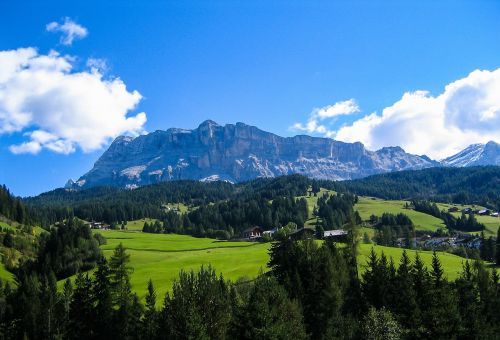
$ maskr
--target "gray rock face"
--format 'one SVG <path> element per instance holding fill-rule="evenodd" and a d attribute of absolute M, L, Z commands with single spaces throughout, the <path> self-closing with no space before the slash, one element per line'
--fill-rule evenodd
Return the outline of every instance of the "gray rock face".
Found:
<path fill-rule="evenodd" d="M 115 140 L 94 165 L 93 169 L 73 183 L 73 187 L 88 187 L 100 185 L 110 185 L 133 188 L 138 186 L 176 179 L 213 180 L 225 180 L 233 182 L 245 181 L 260 177 L 271 177 L 296 173 L 319 179 L 341 180 L 359 178 L 378 173 L 410 169 L 418 169 L 440 165 L 425 156 L 419 156 L 408 154 L 398 147 L 386 147 L 374 152 L 366 150 L 362 143 L 345 143 L 326 138 L 320 138 L 302 135 L 285 138 L 242 123 L 230 124 L 222 126 L 208 119 L 195 130 L 176 129 L 160 130 L 134 138 L 121 136 Z"/>
<path fill-rule="evenodd" d="M 460 152 L 454 155 L 443 160 L 442 164 L 446 166 L 461 167 L 470 166 L 474 166 L 495 165 L 500 166 L 500 144 L 493 141 L 491 141 L 485 144 L 473 144 L 468 147 Z"/>

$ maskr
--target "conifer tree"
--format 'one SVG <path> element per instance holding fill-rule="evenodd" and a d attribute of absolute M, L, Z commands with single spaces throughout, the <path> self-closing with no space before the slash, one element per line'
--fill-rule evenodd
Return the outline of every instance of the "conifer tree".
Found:
<path fill-rule="evenodd" d="M 153 284 L 151 278 L 148 282 L 147 290 L 147 294 L 145 300 L 146 303 L 143 324 L 143 335 L 148 339 L 156 339 L 158 336 L 158 313 L 156 309 L 156 291 Z"/>
<path fill-rule="evenodd" d="M 111 329 L 110 324 L 112 323 L 113 311 L 110 277 L 110 269 L 106 259 L 103 255 L 98 261 L 96 272 L 94 274 L 94 283 L 92 289 L 95 312 L 95 336 L 99 339 L 111 338 Z"/>
<path fill-rule="evenodd" d="M 70 339 L 88 339 L 94 337 L 93 328 L 94 313 L 93 309 L 92 288 L 92 282 L 88 275 L 86 274 L 79 273 L 76 278 L 74 291 L 72 295 L 72 300 L 70 306 L 70 317 L 69 328 L 71 331 L 67 334 Z"/>

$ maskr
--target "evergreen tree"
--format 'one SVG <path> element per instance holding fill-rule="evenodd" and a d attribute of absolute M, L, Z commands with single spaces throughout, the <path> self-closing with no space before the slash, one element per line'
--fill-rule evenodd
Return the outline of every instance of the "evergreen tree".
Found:
<path fill-rule="evenodd" d="M 113 309 L 110 278 L 110 269 L 106 259 L 103 255 L 98 261 L 97 265 L 97 269 L 94 275 L 94 281 L 92 289 L 94 303 L 95 319 L 95 339 L 108 339 L 112 336 L 110 324 L 112 323 L 113 317 Z"/>
<path fill-rule="evenodd" d="M 143 324 L 143 330 L 142 335 L 148 339 L 155 339 L 159 336 L 158 331 L 158 313 L 156 309 L 156 292 L 151 278 L 148 282 L 147 293 L 145 300 L 146 304 L 145 309 Z"/>
<path fill-rule="evenodd" d="M 232 316 L 231 299 L 230 289 L 222 277 L 217 277 L 214 269 L 210 266 L 206 268 L 202 267 L 198 273 L 191 272 L 187 273 L 182 271 L 179 276 L 179 280 L 174 282 L 171 294 L 167 293 L 161 315 L 161 328 L 160 332 L 161 336 L 170 339 L 184 339 L 188 338 L 197 339 L 211 338 L 212 339 L 224 339 L 228 331 Z"/>
<path fill-rule="evenodd" d="M 401 339 L 403 333 L 401 327 L 395 319 L 391 312 L 383 308 L 379 310 L 372 307 L 367 315 L 364 320 L 364 338 L 370 340 L 396 340 Z"/>
<path fill-rule="evenodd" d="M 89 339 L 94 336 L 93 327 L 94 313 L 92 291 L 92 282 L 88 275 L 86 274 L 79 273 L 76 278 L 75 283 L 75 287 L 72 296 L 72 300 L 70 306 L 70 316 L 68 337 L 72 339 Z"/>
<path fill-rule="evenodd" d="M 248 299 L 242 307 L 241 311 L 233 324 L 232 337 L 236 339 L 306 339 L 306 334 L 299 305 L 294 301 L 289 299 L 285 290 L 277 282 L 274 278 L 261 275 L 255 282 Z"/>
<path fill-rule="evenodd" d="M 140 320 L 142 313 L 142 308 L 136 295 L 132 293 L 130 281 L 130 275 L 133 269 L 129 266 L 130 256 L 126 252 L 124 246 L 120 243 L 115 249 L 109 263 L 110 271 L 110 284 L 112 291 L 112 298 L 113 304 L 117 309 L 114 314 L 114 334 L 123 339 L 127 339 L 132 338 L 139 333 L 140 325 Z"/>

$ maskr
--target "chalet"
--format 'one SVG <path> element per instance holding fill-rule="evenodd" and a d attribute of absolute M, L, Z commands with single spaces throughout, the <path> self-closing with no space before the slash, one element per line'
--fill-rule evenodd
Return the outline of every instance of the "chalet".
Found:
<path fill-rule="evenodd" d="M 102 229 L 104 230 L 109 228 L 109 225 L 106 224 L 101 222 L 91 222 L 89 225 L 90 228 L 93 229 Z"/>
<path fill-rule="evenodd" d="M 458 207 L 450 207 L 449 209 L 448 207 L 448 212 L 458 212 L 459 208 L 458 210 Z"/>
<path fill-rule="evenodd" d="M 470 208 L 463 208 L 461 212 L 468 214 L 470 214 L 472 211 L 472 209 Z"/>
<path fill-rule="evenodd" d="M 347 241 L 347 238 L 348 232 L 344 230 L 330 230 L 328 231 L 324 231 L 323 237 L 326 238 L 328 238 L 338 242 L 343 242 Z"/>
<path fill-rule="evenodd" d="M 271 236 L 275 234 L 279 229 L 280 228 L 276 227 L 270 230 L 264 231 L 263 231 L 262 235 L 266 235 Z"/>
<path fill-rule="evenodd" d="M 495 212 L 490 215 L 493 217 L 499 217 L 499 212 Z"/>
<path fill-rule="evenodd" d="M 257 226 L 251 228 L 249 228 L 243 231 L 243 238 L 251 240 L 256 239 L 262 237 L 263 231 L 263 229 Z"/>
<path fill-rule="evenodd" d="M 490 214 L 490 210 L 486 209 L 482 209 L 484 210 L 479 210 L 478 213 L 478 215 L 488 215 Z"/>

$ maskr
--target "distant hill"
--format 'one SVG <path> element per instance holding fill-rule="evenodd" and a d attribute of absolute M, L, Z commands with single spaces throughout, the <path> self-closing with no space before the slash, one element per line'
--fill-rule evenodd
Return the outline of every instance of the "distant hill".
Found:
<path fill-rule="evenodd" d="M 334 180 L 340 180 L 360 178 L 375 174 L 401 170 L 426 168 L 441 165 L 427 157 L 409 154 L 399 147 L 386 147 L 376 151 L 369 151 L 360 143 L 346 143 L 327 138 L 321 138 L 302 135 L 285 138 L 242 123 L 219 125 L 213 121 L 207 120 L 193 130 L 173 128 L 164 131 L 160 130 L 134 138 L 121 136 L 116 139 L 98 160 L 92 169 L 76 181 L 68 181 L 66 188 L 86 188 L 105 185 L 130 188 L 167 181 L 186 179 L 208 181 L 221 180 L 235 183 L 265 177 L 274 177 L 293 174 L 301 174 L 311 178 Z"/>

